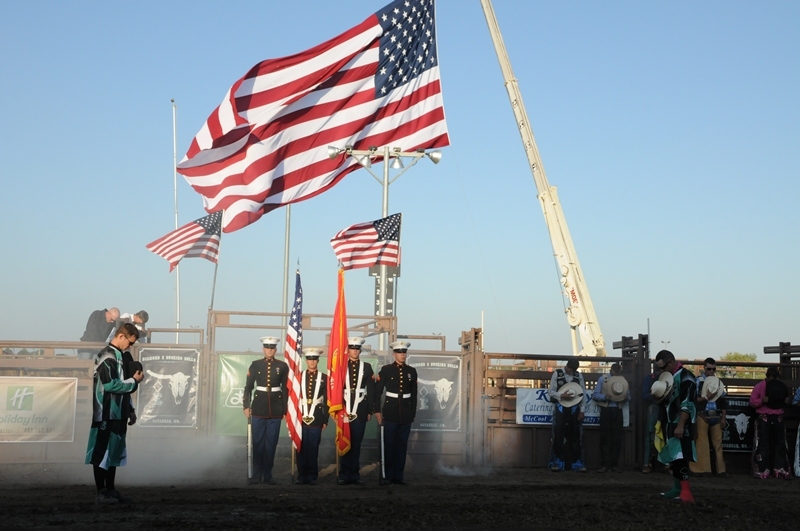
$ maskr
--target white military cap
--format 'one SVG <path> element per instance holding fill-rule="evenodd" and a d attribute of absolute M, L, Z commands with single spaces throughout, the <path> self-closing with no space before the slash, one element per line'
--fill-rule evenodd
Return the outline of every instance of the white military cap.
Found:
<path fill-rule="evenodd" d="M 349 338 L 348 339 L 348 346 L 351 348 L 361 349 L 362 345 L 365 343 L 365 339 L 360 337 L 351 337 Z"/>
<path fill-rule="evenodd" d="M 264 347 L 276 347 L 279 342 L 279 339 L 275 337 L 271 336 L 264 336 L 259 339 Z"/>
<path fill-rule="evenodd" d="M 404 341 L 395 341 L 389 345 L 389 348 L 394 351 L 403 351 L 401 352 L 407 351 L 410 346 L 410 342 Z"/>
<path fill-rule="evenodd" d="M 308 360 L 318 360 L 322 353 L 323 353 L 323 349 L 314 347 L 307 347 L 303 349 L 303 353 L 304 357 Z"/>

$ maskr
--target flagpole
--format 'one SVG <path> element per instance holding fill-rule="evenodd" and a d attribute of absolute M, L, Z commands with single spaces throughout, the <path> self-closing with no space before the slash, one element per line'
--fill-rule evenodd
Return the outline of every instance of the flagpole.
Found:
<path fill-rule="evenodd" d="M 382 218 L 388 217 L 388 211 L 389 185 L 417 163 L 421 157 L 428 157 L 436 165 L 441 159 L 441 152 L 437 151 L 427 152 L 421 149 L 413 152 L 404 152 L 398 147 L 390 148 L 389 144 L 382 148 L 383 154 L 383 173 L 382 178 L 371 170 L 372 159 L 379 156 L 378 147 L 371 147 L 367 150 L 357 150 L 348 144 L 344 149 L 333 146 L 328 146 L 328 156 L 333 160 L 343 153 L 354 158 L 356 162 L 368 171 L 382 186 Z M 378 317 L 385 317 L 387 309 L 387 279 L 388 273 L 386 264 L 379 264 L 378 269 L 377 289 L 379 297 L 377 304 L 377 311 Z M 385 337 L 390 332 L 384 331 L 378 334 L 379 342 L 378 350 L 382 352 L 385 348 Z M 389 167 L 400 170 L 390 180 L 389 173 Z M 402 159 L 405 157 L 413 160 L 408 166 L 403 166 Z M 379 318 L 379 324 L 383 326 L 383 320 Z M 395 310 L 392 315 L 397 315 Z"/>
<path fill-rule="evenodd" d="M 286 207 L 285 230 L 284 261 L 284 274 L 283 283 L 282 306 L 282 328 L 286 330 L 287 324 L 287 315 L 289 272 L 290 235 L 291 211 L 291 206 L 289 203 Z M 296 464 L 296 450 L 293 443 L 291 453 L 291 466 L 290 471 L 293 483 Z"/>
<path fill-rule="evenodd" d="M 389 171 L 390 151 L 388 144 L 384 149 L 383 177 L 382 186 L 382 218 L 386 218 L 388 214 Z M 382 263 L 379 267 L 380 296 L 379 313 L 382 318 L 386 315 L 386 302 L 387 266 Z M 385 347 L 385 334 L 381 333 L 379 337 L 379 350 L 383 351 Z"/>
<path fill-rule="evenodd" d="M 213 310 L 214 305 L 216 282 L 217 278 L 217 274 L 219 262 L 219 258 L 221 247 L 221 233 L 220 237 L 217 250 L 217 259 L 215 263 L 215 267 L 214 272 L 212 286 L 211 300 L 209 308 L 209 311 Z"/>
<path fill-rule="evenodd" d="M 289 261 L 290 239 L 291 207 L 291 205 L 286 205 L 285 235 L 284 258 L 283 296 L 282 297 L 282 327 L 286 327 L 287 323 L 288 297 L 289 273 Z"/>
<path fill-rule="evenodd" d="M 178 206 L 177 183 L 177 144 L 176 121 L 176 111 L 177 107 L 174 99 L 171 99 L 172 104 L 173 126 L 173 175 L 174 197 L 174 212 L 175 230 L 178 230 Z M 180 269 L 179 264 L 176 267 L 176 329 L 180 329 Z M 179 332 L 176 332 L 176 344 L 180 343 L 179 336 Z M 213 294 L 212 296 L 212 306 L 213 304 Z"/>

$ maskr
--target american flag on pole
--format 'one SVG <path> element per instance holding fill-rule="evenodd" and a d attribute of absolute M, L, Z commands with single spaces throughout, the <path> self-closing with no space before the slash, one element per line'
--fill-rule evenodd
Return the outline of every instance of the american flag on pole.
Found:
<path fill-rule="evenodd" d="M 197 257 L 204 258 L 212 262 L 217 263 L 220 245 L 222 212 L 216 212 L 189 223 L 148 244 L 146 248 L 156 254 L 168 260 L 170 264 L 170 272 L 177 266 L 181 259 Z"/>
<path fill-rule="evenodd" d="M 288 397 L 287 426 L 290 438 L 296 451 L 301 451 L 302 434 L 299 405 L 301 385 L 300 378 L 300 352 L 302 352 L 302 291 L 300 273 L 297 269 L 295 295 L 287 330 L 284 356 L 289 369 L 287 384 Z"/>
<path fill-rule="evenodd" d="M 375 221 L 356 224 L 342 230 L 330 241 L 335 254 L 345 270 L 369 267 L 377 265 L 398 266 L 400 259 L 400 248 L 399 243 L 402 214 L 398 213 Z"/>
<path fill-rule="evenodd" d="M 366 149 L 372 146 L 398 146 L 407 151 L 449 146 L 443 105 L 437 49 L 433 0 L 396 0 L 342 34 L 302 53 L 258 63 L 231 87 L 200 130 L 177 169 L 203 198 L 207 212 L 224 211 L 223 232 L 230 232 L 243 228 L 275 208 L 311 198 L 331 188 L 350 172 L 361 166 L 344 152 L 331 161 L 327 147 Z"/>

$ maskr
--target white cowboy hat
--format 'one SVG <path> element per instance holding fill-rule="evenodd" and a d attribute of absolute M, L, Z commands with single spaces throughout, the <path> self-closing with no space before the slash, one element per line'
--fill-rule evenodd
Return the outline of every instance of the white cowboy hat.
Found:
<path fill-rule="evenodd" d="M 605 381 L 603 392 L 608 400 L 619 402 L 627 400 L 628 396 L 629 383 L 627 381 L 623 376 L 612 376 Z"/>
<path fill-rule="evenodd" d="M 579 384 L 573 381 L 574 382 L 569 382 L 562 386 L 558 391 L 562 396 L 559 400 L 560 404 L 565 407 L 571 407 L 578 404 L 582 401 L 584 396 L 583 391 Z M 563 397 L 564 393 L 570 393 L 573 395 L 569 398 Z"/>
<path fill-rule="evenodd" d="M 718 377 L 713 376 L 705 378 L 701 391 L 701 397 L 706 398 L 709 394 L 714 395 L 708 399 L 710 402 L 714 402 L 720 399 L 725 393 L 725 387 L 721 380 Z"/>
<path fill-rule="evenodd" d="M 674 376 L 669 372 L 662 372 L 658 380 L 653 383 L 651 387 L 651 393 L 657 400 L 659 402 L 670 396 L 674 382 Z"/>

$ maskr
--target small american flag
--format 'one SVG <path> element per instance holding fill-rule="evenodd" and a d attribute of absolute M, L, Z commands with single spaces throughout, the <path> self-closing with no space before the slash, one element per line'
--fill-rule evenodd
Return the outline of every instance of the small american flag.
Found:
<path fill-rule="evenodd" d="M 171 272 L 184 257 L 192 258 L 197 257 L 204 258 L 217 264 L 220 243 L 222 212 L 217 212 L 191 222 L 148 244 L 147 249 L 169 261 Z"/>
<path fill-rule="evenodd" d="M 398 266 L 400 259 L 400 248 L 399 243 L 402 214 L 398 213 L 375 221 L 356 224 L 342 230 L 330 241 L 337 259 L 342 263 L 342 268 L 346 270 L 360 268 L 371 267 L 377 265 Z"/>
<path fill-rule="evenodd" d="M 259 62 L 231 86 L 223 100 L 204 123 L 177 169 L 203 198 L 207 212 L 224 210 L 223 231 L 231 232 L 249 225 L 274 208 L 312 198 L 340 182 L 347 174 L 361 167 L 356 160 L 343 154 L 331 161 L 328 156 L 328 145 L 364 149 L 373 146 L 398 146 L 407 151 L 448 146 L 449 142 L 441 89 L 433 0 L 396 0 L 344 33 L 296 55 Z"/>
<path fill-rule="evenodd" d="M 288 324 L 284 355 L 289 369 L 287 388 L 289 401 L 287 415 L 287 426 L 292 443 L 296 451 L 300 451 L 302 440 L 302 429 L 299 410 L 300 394 L 300 353 L 302 349 L 302 289 L 299 269 L 296 273 L 296 290 L 290 318 Z"/>

